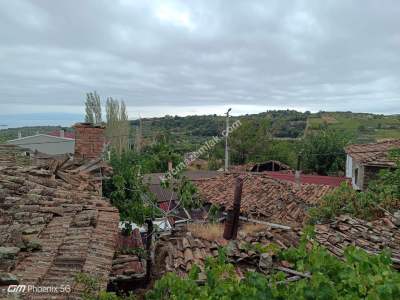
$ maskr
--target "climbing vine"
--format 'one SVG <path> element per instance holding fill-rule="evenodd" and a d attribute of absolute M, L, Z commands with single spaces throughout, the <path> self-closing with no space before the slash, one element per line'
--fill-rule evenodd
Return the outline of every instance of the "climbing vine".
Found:
<path fill-rule="evenodd" d="M 285 281 L 285 274 L 281 272 L 274 272 L 268 275 L 264 275 L 256 272 L 248 272 L 242 280 L 237 276 L 234 265 L 227 262 L 224 249 L 220 249 L 218 258 L 209 258 L 206 263 L 206 281 L 199 286 L 198 281 L 199 268 L 195 265 L 187 278 L 182 278 L 173 273 L 169 273 L 155 283 L 154 289 L 147 293 L 146 299 L 263 299 L 400 299 L 400 274 L 392 268 L 389 252 L 384 251 L 379 255 L 374 256 L 354 247 L 348 247 L 344 253 L 343 261 L 329 254 L 327 250 L 312 241 L 312 233 L 310 229 L 303 237 L 298 247 L 279 252 L 279 257 L 288 261 L 294 265 L 297 271 L 309 274 L 309 278 L 303 278 L 293 282 Z"/>

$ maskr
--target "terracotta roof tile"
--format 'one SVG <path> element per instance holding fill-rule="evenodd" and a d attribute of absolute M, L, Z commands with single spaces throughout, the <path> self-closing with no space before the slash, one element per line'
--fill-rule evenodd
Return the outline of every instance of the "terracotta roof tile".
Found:
<path fill-rule="evenodd" d="M 15 145 L 7 144 L 0 144 L 0 166 L 6 166 L 25 165 L 29 165 L 30 163 L 29 157 L 24 153 L 29 153 L 32 151 L 29 149 L 20 147 Z"/>
<path fill-rule="evenodd" d="M 12 273 L 17 276 L 20 284 L 38 284 L 55 286 L 59 284 L 70 284 L 72 288 L 72 294 L 79 294 L 79 290 L 74 281 L 75 275 L 79 272 L 87 272 L 99 278 L 99 284 L 102 289 L 106 288 L 113 258 L 118 230 L 119 213 L 106 200 L 102 199 L 90 184 L 84 182 L 91 180 L 90 176 L 81 178 L 78 171 L 74 172 L 70 171 L 80 178 L 79 188 L 72 182 L 68 183 L 56 175 L 57 171 L 50 167 L 46 169 L 36 166 L 25 167 L 9 166 L 0 168 L 0 245 L 7 247 L 17 246 L 21 251 L 14 257 L 10 258 L 8 262 L 0 265 L 0 271 Z M 64 173 L 66 179 L 75 177 L 66 170 L 56 169 Z"/>
<path fill-rule="evenodd" d="M 281 181 L 261 173 L 245 173 L 244 178 L 241 206 L 241 212 L 246 215 L 251 217 L 260 218 L 275 222 L 288 224 L 301 223 L 305 220 L 307 208 L 319 202 L 322 197 L 333 190 L 333 187 L 325 185 L 317 185 L 305 184 L 298 187 L 294 183 L 286 181 Z M 201 196 L 205 202 L 217 204 L 226 209 L 232 208 L 235 179 L 239 174 L 224 174 L 214 178 L 195 182 Z"/>
<path fill-rule="evenodd" d="M 400 139 L 395 139 L 376 143 L 366 144 L 359 144 L 351 145 L 346 148 L 346 153 L 351 156 L 354 160 L 359 162 L 364 165 L 383 166 L 395 166 L 395 162 L 389 159 L 388 156 L 389 151 L 393 149 L 400 149 Z"/>
<path fill-rule="evenodd" d="M 315 226 L 316 234 L 316 240 L 330 251 L 334 256 L 342 257 L 346 246 L 354 245 L 374 254 L 378 253 L 386 248 L 390 250 L 392 254 L 392 259 L 396 268 L 400 269 L 400 228 L 393 223 L 389 218 L 384 218 L 371 222 L 344 215 L 334 219 L 332 222 Z"/>
<path fill-rule="evenodd" d="M 248 268 L 252 268 L 258 264 L 260 255 L 251 249 L 251 245 L 256 243 L 265 246 L 273 243 L 280 247 L 285 249 L 298 244 L 300 233 L 300 229 L 278 229 L 265 226 L 265 228 L 261 229 L 256 232 L 249 234 L 239 231 L 238 240 L 227 241 L 222 238 L 215 240 L 209 240 L 202 237 L 198 237 L 195 233 L 185 229 L 181 232 L 177 232 L 172 236 L 162 238 L 157 252 L 158 260 L 161 260 L 159 268 L 163 269 L 166 272 L 173 272 L 183 277 L 187 275 L 193 265 L 199 266 L 200 270 L 200 279 L 204 274 L 206 257 L 217 257 L 219 247 L 226 247 L 228 257 L 229 261 L 237 265 L 237 273 L 243 275 Z"/>
<path fill-rule="evenodd" d="M 299 240 L 302 233 L 300 228 L 279 229 L 266 226 L 251 232 L 245 232 L 239 229 L 237 240 L 227 241 L 221 238 L 215 240 L 200 236 L 195 231 L 191 231 L 190 227 L 186 227 L 170 236 L 162 237 L 156 253 L 157 259 L 160 263 L 159 268 L 166 272 L 173 272 L 183 277 L 187 275 L 193 265 L 200 267 L 200 280 L 204 275 L 206 257 L 216 257 L 218 253 L 218 247 L 225 247 L 230 262 L 234 264 L 238 275 L 242 274 L 259 266 L 260 256 L 256 251 L 252 250 L 251 245 L 257 244 L 262 246 L 266 246 L 272 243 L 283 249 L 298 245 Z M 373 222 L 369 222 L 343 215 L 326 224 L 316 225 L 315 229 L 316 233 L 315 240 L 333 255 L 342 258 L 346 246 L 354 245 L 372 254 L 378 254 L 384 249 L 390 249 L 394 267 L 400 270 L 400 228 L 393 223 L 388 217 Z M 272 259 L 272 264 L 276 267 L 282 266 L 291 267 L 288 262 Z"/>

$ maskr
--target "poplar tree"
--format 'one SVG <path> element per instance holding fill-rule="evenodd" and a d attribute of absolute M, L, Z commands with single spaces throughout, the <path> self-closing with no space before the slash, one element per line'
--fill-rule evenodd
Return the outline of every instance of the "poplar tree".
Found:
<path fill-rule="evenodd" d="M 100 124 L 102 121 L 101 102 L 100 97 L 95 90 L 92 94 L 92 92 L 86 94 L 85 109 L 86 113 L 85 118 L 85 122 L 91 123 L 94 124 Z"/>
<path fill-rule="evenodd" d="M 106 104 L 106 113 L 107 121 L 106 134 L 108 138 L 111 143 L 111 147 L 119 154 L 128 149 L 129 133 L 129 126 L 128 115 L 126 111 L 126 106 L 124 101 L 119 102 L 118 100 L 108 97 Z"/>

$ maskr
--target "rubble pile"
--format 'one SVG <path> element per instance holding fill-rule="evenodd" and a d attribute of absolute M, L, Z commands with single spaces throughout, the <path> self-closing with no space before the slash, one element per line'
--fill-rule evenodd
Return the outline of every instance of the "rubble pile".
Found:
<path fill-rule="evenodd" d="M 47 174 L 72 186 L 75 190 L 84 191 L 101 192 L 101 182 L 104 176 L 111 173 L 111 168 L 99 158 L 90 160 L 80 159 L 72 159 L 66 156 L 61 159 L 49 159 L 44 162 L 46 163 L 39 163 L 43 170 L 47 170 Z"/>

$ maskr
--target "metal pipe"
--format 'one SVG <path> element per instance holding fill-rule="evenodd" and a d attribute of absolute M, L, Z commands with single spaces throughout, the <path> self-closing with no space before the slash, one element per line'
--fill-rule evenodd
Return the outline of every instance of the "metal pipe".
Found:
<path fill-rule="evenodd" d="M 225 172 L 228 172 L 229 168 L 229 158 L 228 145 L 229 127 L 229 113 L 231 110 L 231 108 L 230 107 L 226 113 L 226 125 L 225 142 Z"/>

